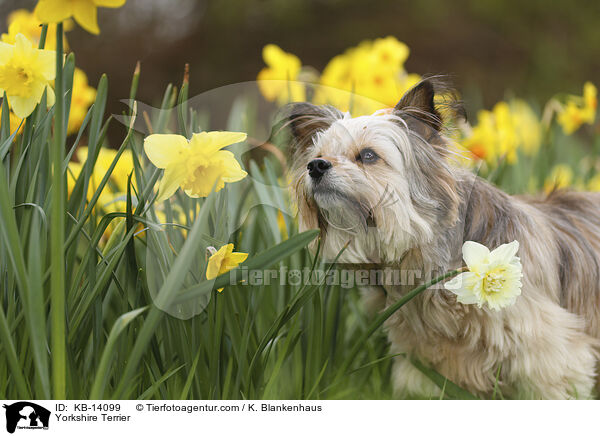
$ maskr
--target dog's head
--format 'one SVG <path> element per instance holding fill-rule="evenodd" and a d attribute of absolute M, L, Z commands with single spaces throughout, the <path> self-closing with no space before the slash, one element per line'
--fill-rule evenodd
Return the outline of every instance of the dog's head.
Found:
<path fill-rule="evenodd" d="M 458 202 L 453 171 L 447 161 L 446 141 L 442 133 L 443 123 L 439 105 L 435 103 L 436 93 L 440 88 L 434 79 L 425 79 L 405 94 L 393 110 L 379 112 L 372 115 L 353 118 L 331 107 L 300 103 L 292 106 L 289 121 L 293 135 L 293 185 L 298 206 L 301 229 L 320 228 L 324 239 L 325 257 L 332 258 L 350 240 L 343 261 L 378 263 L 397 260 L 406 250 L 431 241 L 437 228 L 452 223 L 456 220 Z"/>

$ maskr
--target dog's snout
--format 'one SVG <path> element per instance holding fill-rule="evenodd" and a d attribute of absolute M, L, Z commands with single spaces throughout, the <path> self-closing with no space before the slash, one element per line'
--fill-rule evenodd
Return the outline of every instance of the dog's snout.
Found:
<path fill-rule="evenodd" d="M 307 166 L 308 171 L 310 176 L 314 179 L 318 179 L 322 177 L 332 166 L 331 162 L 321 158 L 317 158 L 310 161 Z"/>

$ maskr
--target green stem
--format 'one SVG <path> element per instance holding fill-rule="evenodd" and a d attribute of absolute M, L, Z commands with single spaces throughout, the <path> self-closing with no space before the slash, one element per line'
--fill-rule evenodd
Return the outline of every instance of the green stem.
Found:
<path fill-rule="evenodd" d="M 40 49 L 44 49 L 47 35 L 48 26 L 47 24 L 43 24 L 39 40 L 39 44 L 38 48 Z"/>
<path fill-rule="evenodd" d="M 389 318 L 398 310 L 412 299 L 433 285 L 456 275 L 464 271 L 464 268 L 460 268 L 439 276 L 427 283 L 417 287 L 409 292 L 381 313 L 378 316 L 369 326 L 356 342 L 346 358 L 334 382 L 334 385 L 338 379 L 345 375 L 351 365 L 354 361 L 356 356 L 371 335 Z"/>
<path fill-rule="evenodd" d="M 61 400 L 66 398 L 66 339 L 65 326 L 66 321 L 65 308 L 65 263 L 63 246 L 65 235 L 65 180 L 62 168 L 64 157 L 64 145 L 63 122 L 64 112 L 63 67 L 63 24 L 58 22 L 56 32 L 56 73 L 55 88 L 56 100 L 54 110 L 54 141 L 51 154 L 53 163 L 52 186 L 51 245 L 51 328 L 53 399 Z"/>

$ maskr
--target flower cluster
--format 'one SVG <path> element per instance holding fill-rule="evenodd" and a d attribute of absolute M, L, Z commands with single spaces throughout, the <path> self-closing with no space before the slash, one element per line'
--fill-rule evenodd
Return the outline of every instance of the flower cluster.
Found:
<path fill-rule="evenodd" d="M 492 164 L 503 158 L 511 164 L 516 162 L 518 149 L 522 149 L 525 154 L 532 155 L 538 151 L 541 141 L 541 124 L 536 114 L 525 101 L 515 99 L 509 102 L 500 102 L 495 105 L 492 110 L 483 110 L 479 111 L 476 125 L 469 131 L 461 142 L 468 149 L 476 156 Z"/>
<path fill-rule="evenodd" d="M 321 76 L 315 98 L 317 103 L 327 103 L 332 104 L 344 111 L 349 110 L 353 105 L 353 113 L 357 115 L 369 114 L 379 109 L 392 107 L 399 101 L 403 94 L 420 80 L 420 75 L 407 73 L 403 66 L 410 53 L 408 46 L 391 36 L 370 41 L 363 41 L 357 46 L 349 49 L 344 53 L 333 58 L 326 66 Z"/>
<path fill-rule="evenodd" d="M 406 73 L 404 64 L 409 55 L 409 48 L 392 36 L 371 41 L 365 41 L 330 60 L 319 77 L 307 72 L 306 76 L 314 84 L 314 102 L 318 104 L 331 104 L 344 111 L 350 111 L 355 115 L 369 114 L 379 109 L 393 107 L 407 90 L 421 80 L 419 75 Z M 262 93 L 267 100 L 277 101 L 281 104 L 292 101 L 303 101 L 307 95 L 306 84 L 301 81 L 303 71 L 300 59 L 272 44 L 268 44 L 263 51 L 263 58 L 268 67 L 260 71 L 257 78 Z"/>
<path fill-rule="evenodd" d="M 267 66 L 260 71 L 257 78 L 260 89 L 265 98 L 270 101 L 278 101 L 281 105 L 290 102 L 301 101 L 305 101 L 305 91 L 304 84 L 298 81 L 301 68 L 301 62 L 299 58 L 292 54 L 284 52 L 281 48 L 273 44 L 269 44 L 263 48 L 263 59 Z"/>

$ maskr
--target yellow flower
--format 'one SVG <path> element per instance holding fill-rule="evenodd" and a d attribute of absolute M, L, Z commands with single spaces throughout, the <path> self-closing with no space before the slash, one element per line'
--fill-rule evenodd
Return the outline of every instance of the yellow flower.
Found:
<path fill-rule="evenodd" d="M 492 309 L 499 310 L 514 303 L 521 292 L 522 266 L 520 260 L 516 255 L 520 244 L 516 241 L 502 245 L 492 251 L 483 245 L 472 241 L 468 241 L 463 244 L 463 258 L 469 270 L 460 274 L 444 284 L 446 289 L 457 295 L 457 301 L 463 304 L 477 304 L 480 308 L 485 304 Z"/>
<path fill-rule="evenodd" d="M 127 191 L 127 181 L 129 174 L 133 172 L 134 168 L 133 163 L 133 158 L 130 150 L 125 150 L 118 160 L 107 184 L 99 198 L 98 205 L 106 211 L 123 211 L 115 206 L 114 198 L 124 196 Z M 92 176 L 89 182 L 87 195 L 87 199 L 90 200 L 109 168 L 117 153 L 114 149 L 101 148 L 92 172 Z M 88 155 L 88 147 L 79 147 L 75 153 L 79 162 L 69 162 L 69 168 L 71 173 L 68 178 L 68 192 L 70 194 L 86 160 Z M 135 180 L 135 174 L 132 177 L 132 184 Z"/>
<path fill-rule="evenodd" d="M 209 251 L 213 252 L 208 261 L 206 273 L 206 278 L 209 280 L 213 280 L 218 276 L 227 272 L 235 268 L 247 259 L 249 253 L 233 252 L 234 246 L 233 244 L 227 244 L 219 249 L 218 251 L 215 251 L 214 247 L 209 247 Z M 220 288 L 217 292 L 221 292 L 225 288 Z"/>
<path fill-rule="evenodd" d="M 100 32 L 97 21 L 97 7 L 119 8 L 124 5 L 127 0 L 39 0 L 34 12 L 38 19 L 45 23 L 57 23 L 66 20 L 71 17 L 87 31 L 94 34 L 99 34 Z"/>
<path fill-rule="evenodd" d="M 387 36 L 389 37 L 376 39 L 373 44 L 373 51 L 379 62 L 384 65 L 388 65 L 394 69 L 404 64 L 409 55 L 410 51 L 407 45 L 399 41 L 394 36 Z"/>
<path fill-rule="evenodd" d="M 78 132 L 90 106 L 95 100 L 96 94 L 96 90 L 88 85 L 88 80 L 86 74 L 78 68 L 75 68 L 73 82 L 73 87 L 72 96 L 69 119 L 67 133 L 72 134 Z"/>
<path fill-rule="evenodd" d="M 6 92 L 10 104 L 15 115 L 20 118 L 25 118 L 30 115 L 41 100 L 44 90 L 47 90 L 47 102 L 50 107 L 54 102 L 54 93 L 49 84 L 55 77 L 56 67 L 55 52 L 47 50 L 40 50 L 34 47 L 22 34 L 17 34 L 14 46 L 0 41 L 0 94 Z"/>
<path fill-rule="evenodd" d="M 276 45 L 272 44 L 268 44 L 263 49 L 263 59 L 267 66 L 260 71 L 257 76 L 258 84 L 262 94 L 267 100 L 272 101 L 276 100 L 281 104 L 297 101 L 305 101 L 305 89 L 302 83 L 297 82 L 301 67 L 301 60 L 296 56 L 286 52 Z"/>
<path fill-rule="evenodd" d="M 154 134 L 147 137 L 144 142 L 144 149 L 151 162 L 158 168 L 164 168 L 165 172 L 160 184 L 158 201 L 162 201 L 172 196 L 180 186 L 189 197 L 207 197 L 213 189 L 217 192 L 223 188 L 225 183 L 231 183 L 243 179 L 247 174 L 241 167 L 232 152 L 220 149 L 232 144 L 244 141 L 247 135 L 240 132 L 214 131 L 194 134 L 189 142 L 184 136 L 169 134 Z"/>
<path fill-rule="evenodd" d="M 539 119 L 527 103 L 521 100 L 514 100 L 510 102 L 499 101 L 491 111 L 483 110 L 478 113 L 478 123 L 469 133 L 463 141 L 463 145 L 475 155 L 491 164 L 495 164 L 499 158 L 505 158 L 510 165 L 517 161 L 517 152 L 519 148 L 527 155 L 534 155 L 538 151 L 541 141 L 541 125 Z"/>
<path fill-rule="evenodd" d="M 589 180 L 587 184 L 587 188 L 589 191 L 598 192 L 600 191 L 600 173 L 597 173 Z"/>
<path fill-rule="evenodd" d="M 576 131 L 582 124 L 586 123 L 592 125 L 595 121 L 597 105 L 597 88 L 590 82 L 585 82 L 583 92 L 583 97 L 575 96 L 569 96 L 565 105 L 559 113 L 557 119 L 565 134 L 569 135 Z"/>
<path fill-rule="evenodd" d="M 573 171 L 570 166 L 563 164 L 559 164 L 554 166 L 546 180 L 544 186 L 545 192 L 551 192 L 552 190 L 564 188 L 571 186 L 574 176 Z"/>
<path fill-rule="evenodd" d="M 406 73 L 403 65 L 409 54 L 408 46 L 391 36 L 372 41 L 363 41 L 358 46 L 350 48 L 344 54 L 333 57 L 323 71 L 320 81 L 320 87 L 316 89 L 315 102 L 321 104 L 331 104 L 343 111 L 351 110 L 354 116 L 370 114 L 378 110 L 392 107 L 399 101 L 403 94 L 420 80 L 420 76 Z"/>
<path fill-rule="evenodd" d="M 20 33 L 39 47 L 39 43 L 42 29 L 41 24 L 43 23 L 36 17 L 34 13 L 24 9 L 19 9 L 10 13 L 7 20 L 8 28 L 8 32 L 1 36 L 1 41 L 10 44 L 14 44 L 16 40 L 16 35 Z M 50 50 L 56 50 L 56 25 L 53 24 L 48 26 L 44 48 Z M 73 24 L 70 20 L 65 23 L 64 30 L 67 31 L 71 29 Z M 67 42 L 65 37 L 62 41 L 66 50 Z"/>

